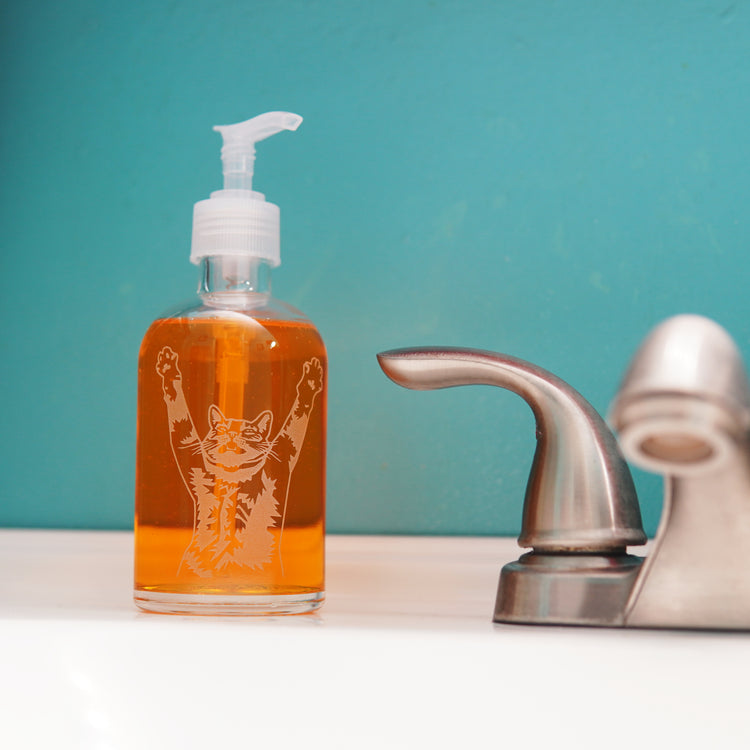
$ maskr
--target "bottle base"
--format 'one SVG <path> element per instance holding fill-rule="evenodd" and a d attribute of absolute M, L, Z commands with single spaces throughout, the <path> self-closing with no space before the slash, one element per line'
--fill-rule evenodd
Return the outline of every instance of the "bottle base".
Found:
<path fill-rule="evenodd" d="M 291 615 L 310 613 L 321 607 L 325 597 L 325 592 L 321 591 L 287 595 L 243 595 L 233 596 L 210 594 L 192 594 L 154 592 L 134 589 L 134 600 L 137 607 L 146 612 L 165 614 L 192 615 L 257 616 Z"/>

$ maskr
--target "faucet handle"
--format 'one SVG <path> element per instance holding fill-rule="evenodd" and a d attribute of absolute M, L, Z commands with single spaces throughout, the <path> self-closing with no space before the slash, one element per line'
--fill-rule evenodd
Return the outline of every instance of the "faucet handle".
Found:
<path fill-rule="evenodd" d="M 475 384 L 495 385 L 518 394 L 529 404 L 536 418 L 537 447 L 526 491 L 520 546 L 533 548 L 539 552 L 606 552 L 645 542 L 638 503 L 632 479 L 612 433 L 594 408 L 574 389 L 555 375 L 526 361 L 502 354 L 462 348 L 412 348 L 384 352 L 378 355 L 379 364 L 389 378 L 403 387 L 424 390 Z"/>
<path fill-rule="evenodd" d="M 416 348 L 387 351 L 378 355 L 380 366 L 389 378 L 405 388 L 425 390 L 475 384 L 495 385 L 517 393 L 529 404 L 536 418 L 537 447 L 526 491 L 519 545 L 534 550 L 502 569 L 495 612 L 495 621 L 609 625 L 618 624 L 641 560 L 626 554 L 626 546 L 646 543 L 633 480 L 615 439 L 601 417 L 577 391 L 551 373 L 528 362 L 503 354 L 461 348 Z"/>

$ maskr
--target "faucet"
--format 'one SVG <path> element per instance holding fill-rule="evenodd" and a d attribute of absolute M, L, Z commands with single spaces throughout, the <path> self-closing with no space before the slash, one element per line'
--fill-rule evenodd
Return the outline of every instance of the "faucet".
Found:
<path fill-rule="evenodd" d="M 519 545 L 530 550 L 501 569 L 494 614 L 494 622 L 627 627 L 750 629 L 750 388 L 738 349 L 722 327 L 705 317 L 683 315 L 666 320 L 648 336 L 633 359 L 612 406 L 610 419 L 619 434 L 619 443 L 602 418 L 575 389 L 551 373 L 528 362 L 503 354 L 463 348 L 412 348 L 379 353 L 378 362 L 388 378 L 408 389 L 427 390 L 474 384 L 496 385 L 518 394 L 530 405 L 536 420 L 537 446 L 525 495 Z M 648 557 L 629 554 L 626 547 L 646 544 L 638 500 L 624 455 L 633 463 L 666 476 L 662 519 Z"/>

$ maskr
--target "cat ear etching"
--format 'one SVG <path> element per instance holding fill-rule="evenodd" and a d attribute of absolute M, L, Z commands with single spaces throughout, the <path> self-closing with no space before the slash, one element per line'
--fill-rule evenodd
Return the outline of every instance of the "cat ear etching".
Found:
<path fill-rule="evenodd" d="M 194 519 L 193 534 L 180 565 L 203 577 L 240 568 L 262 568 L 272 560 L 276 544 L 272 529 L 283 529 L 291 476 L 303 444 L 315 398 L 323 389 L 323 369 L 317 357 L 305 362 L 296 388 L 297 396 L 285 419 L 281 420 L 268 409 L 248 418 L 244 415 L 226 414 L 213 403 L 206 409 L 208 429 L 202 440 L 195 427 L 184 395 L 177 353 L 165 346 L 158 354 L 156 369 L 161 378 L 169 425 L 170 441 L 176 464 L 193 504 Z M 282 424 L 277 434 L 273 434 L 273 422 Z"/>
<path fill-rule="evenodd" d="M 209 409 L 208 415 L 210 428 L 213 429 L 219 424 L 225 422 L 225 417 L 217 406 L 211 405 Z"/>
<path fill-rule="evenodd" d="M 265 411 L 258 417 L 257 424 L 257 429 L 260 434 L 264 437 L 266 437 L 270 431 L 273 417 L 271 411 Z"/>

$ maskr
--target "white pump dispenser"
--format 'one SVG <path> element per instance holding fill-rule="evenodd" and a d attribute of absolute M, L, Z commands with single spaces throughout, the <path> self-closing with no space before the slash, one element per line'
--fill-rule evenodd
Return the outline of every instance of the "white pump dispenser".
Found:
<path fill-rule="evenodd" d="M 209 198 L 194 205 L 192 243 L 190 261 L 196 264 L 208 256 L 235 256 L 254 257 L 267 261 L 272 268 L 280 265 L 280 223 L 278 206 L 265 200 L 264 194 L 254 191 L 252 187 L 256 143 L 284 130 L 296 130 L 302 121 L 302 116 L 287 112 L 269 112 L 237 124 L 213 127 L 222 135 L 224 142 L 221 152 L 224 180 L 224 189 L 212 192 Z"/>

